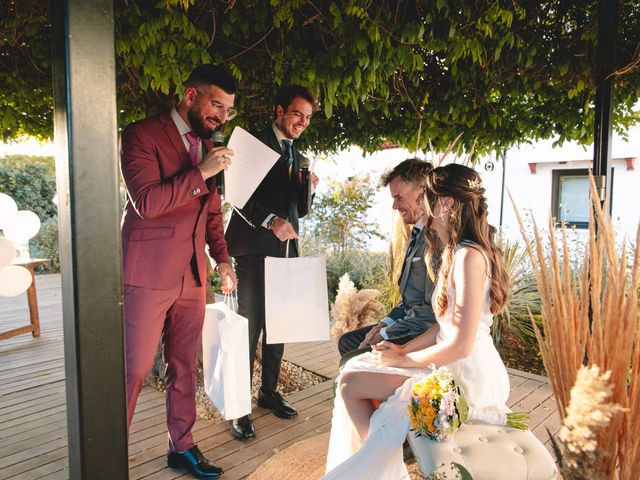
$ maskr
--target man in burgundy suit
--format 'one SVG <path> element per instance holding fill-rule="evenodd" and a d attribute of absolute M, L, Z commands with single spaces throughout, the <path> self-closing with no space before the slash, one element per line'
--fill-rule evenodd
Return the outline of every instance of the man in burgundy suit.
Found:
<path fill-rule="evenodd" d="M 196 362 L 204 318 L 207 269 L 205 242 L 222 278 L 223 292 L 235 289 L 236 277 L 230 263 L 223 231 L 221 203 L 213 177 L 228 166 L 233 152 L 225 147 L 213 147 L 209 139 L 214 129 L 236 115 L 233 108 L 236 88 L 234 79 L 224 68 L 214 65 L 202 65 L 194 69 L 186 83 L 183 98 L 174 110 L 128 125 L 122 135 L 121 167 L 128 195 L 122 226 L 128 421 L 130 426 L 138 395 L 152 367 L 158 342 L 162 339 L 164 358 L 166 362 L 166 400 L 169 443 L 168 466 L 174 468 L 185 468 L 197 478 L 218 478 L 223 470 L 207 460 L 194 443 L 191 431 L 195 421 Z"/>

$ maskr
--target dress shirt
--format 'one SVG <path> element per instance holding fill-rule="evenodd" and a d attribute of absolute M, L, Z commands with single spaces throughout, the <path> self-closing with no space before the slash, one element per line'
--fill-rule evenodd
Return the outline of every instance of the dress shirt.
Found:
<path fill-rule="evenodd" d="M 189 152 L 190 144 L 186 136 L 192 129 L 184 120 L 180 115 L 174 107 L 171 112 L 171 117 L 175 124 L 178 130 L 186 150 Z M 202 141 L 201 138 L 199 141 L 198 156 L 199 163 L 202 159 Z"/>
<path fill-rule="evenodd" d="M 292 149 L 293 140 L 286 137 L 275 124 L 276 123 L 272 123 L 272 128 L 277 140 L 281 146 L 283 141 L 289 142 Z M 272 218 L 276 216 L 275 214 L 271 213 L 264 220 L 261 225 L 262 227 L 267 228 L 267 225 Z"/>

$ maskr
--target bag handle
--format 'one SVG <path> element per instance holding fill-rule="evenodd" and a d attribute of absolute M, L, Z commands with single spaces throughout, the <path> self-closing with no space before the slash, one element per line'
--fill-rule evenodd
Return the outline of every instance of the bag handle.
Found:
<path fill-rule="evenodd" d="M 234 289 L 234 291 L 228 294 L 224 294 L 224 302 L 232 311 L 237 313 L 238 307 L 237 293 L 237 289 Z"/>
<path fill-rule="evenodd" d="M 290 241 L 289 238 L 286 242 L 286 247 L 285 258 L 289 258 L 289 247 Z"/>

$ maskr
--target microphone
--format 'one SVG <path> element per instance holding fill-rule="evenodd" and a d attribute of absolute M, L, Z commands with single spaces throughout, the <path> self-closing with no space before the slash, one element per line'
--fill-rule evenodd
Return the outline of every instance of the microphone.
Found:
<path fill-rule="evenodd" d="M 220 196 L 224 195 L 225 188 L 224 173 L 224 169 L 215 175 L 216 188 Z M 225 136 L 223 132 L 218 130 L 214 132 L 211 138 L 214 147 L 219 147 L 224 146 Z"/>

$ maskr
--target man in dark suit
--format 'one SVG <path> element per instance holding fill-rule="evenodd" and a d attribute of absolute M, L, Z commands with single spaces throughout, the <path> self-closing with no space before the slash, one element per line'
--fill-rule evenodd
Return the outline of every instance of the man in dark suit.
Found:
<path fill-rule="evenodd" d="M 130 425 L 138 395 L 152 366 L 158 343 L 161 338 L 166 363 L 166 395 L 169 442 L 168 467 L 185 468 L 197 478 L 218 478 L 223 470 L 205 459 L 193 440 L 191 430 L 195 422 L 196 363 L 205 311 L 205 288 L 207 281 L 206 243 L 222 280 L 223 290 L 229 292 L 235 288 L 236 278 L 230 263 L 223 232 L 221 202 L 212 177 L 229 166 L 232 151 L 224 147 L 213 148 L 209 139 L 214 128 L 235 116 L 234 104 L 236 87 L 233 77 L 224 68 L 213 65 L 202 65 L 194 69 L 186 83 L 183 98 L 174 110 L 129 125 L 122 133 L 121 169 L 128 190 L 122 229 L 128 421 Z"/>
<path fill-rule="evenodd" d="M 344 334 L 340 337 L 338 346 L 342 363 L 355 354 L 370 350 L 370 346 L 384 340 L 402 344 L 416 337 L 436 322 L 431 303 L 433 284 L 427 273 L 424 257 L 427 244 L 423 230 L 424 202 L 424 187 L 426 178 L 433 168 L 431 163 L 416 159 L 409 159 L 402 162 L 382 177 L 382 186 L 389 186 L 393 201 L 393 208 L 399 212 L 405 224 L 414 225 L 410 241 L 406 252 L 401 274 L 398 281 L 402 300 L 376 325 L 370 325 Z"/>
<path fill-rule="evenodd" d="M 275 121 L 255 136 L 281 156 L 258 187 L 243 209 L 233 212 L 226 233 L 230 253 L 235 259 L 238 278 L 238 295 L 239 313 L 248 319 L 251 375 L 259 337 L 262 333 L 262 370 L 261 387 L 258 394 L 258 405 L 271 410 L 277 417 L 292 418 L 298 413 L 276 390 L 284 348 L 284 344 L 268 344 L 265 328 L 265 306 L 264 261 L 266 256 L 285 257 L 287 252 L 290 257 L 298 256 L 297 236 L 299 219 L 308 213 L 309 206 L 308 183 L 317 184 L 318 178 L 312 174 L 308 182 L 304 182 L 303 171 L 309 164 L 308 160 L 299 153 L 294 142 L 308 126 L 316 106 L 316 100 L 310 89 L 297 85 L 281 87 L 276 96 Z M 251 414 L 232 421 L 231 431 L 234 437 L 244 440 L 256 436 Z"/>

